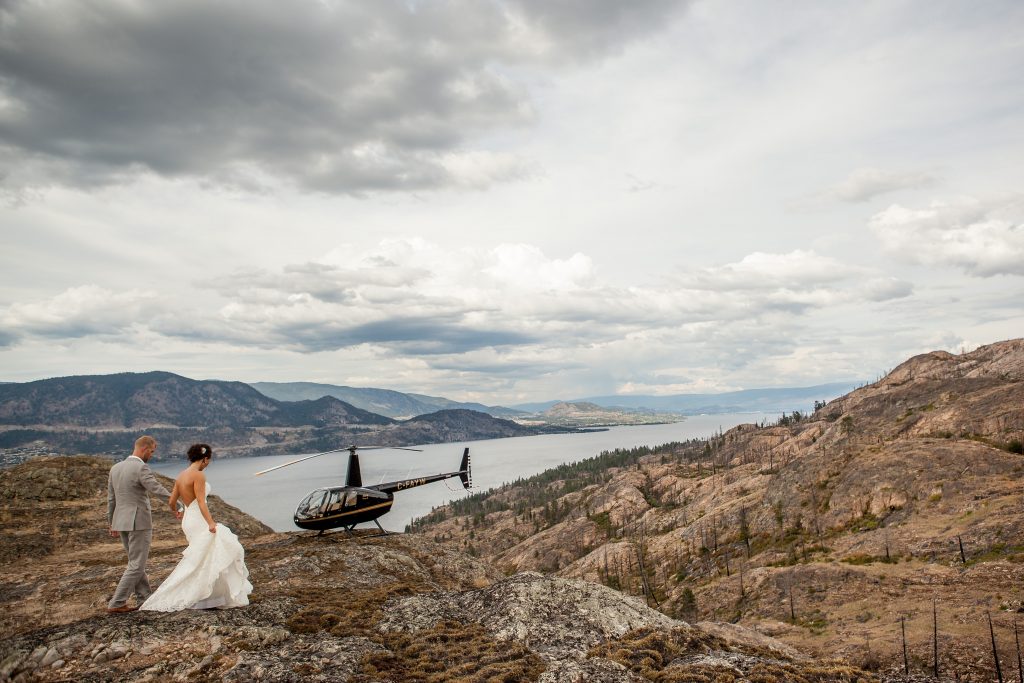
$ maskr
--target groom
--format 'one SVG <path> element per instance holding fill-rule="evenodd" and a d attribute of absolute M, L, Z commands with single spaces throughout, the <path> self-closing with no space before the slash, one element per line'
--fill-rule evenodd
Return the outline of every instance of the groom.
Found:
<path fill-rule="evenodd" d="M 108 521 L 111 536 L 119 536 L 128 555 L 128 565 L 108 605 L 107 612 L 112 613 L 129 612 L 139 608 L 127 606 L 127 599 L 134 593 L 140 605 L 152 592 L 145 571 L 153 533 L 150 501 L 146 491 L 165 497 L 171 495 L 156 479 L 147 464 L 158 446 L 154 437 L 146 435 L 136 439 L 132 455 L 114 465 L 110 470 L 108 482 Z"/>

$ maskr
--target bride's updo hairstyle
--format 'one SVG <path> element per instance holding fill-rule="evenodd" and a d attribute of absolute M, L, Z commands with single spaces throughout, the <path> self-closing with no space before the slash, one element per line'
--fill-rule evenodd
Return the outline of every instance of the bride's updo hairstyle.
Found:
<path fill-rule="evenodd" d="M 187 456 L 190 462 L 194 463 L 204 459 L 205 458 L 212 458 L 212 450 L 210 446 L 206 444 L 198 443 L 192 445 L 187 452 Z"/>

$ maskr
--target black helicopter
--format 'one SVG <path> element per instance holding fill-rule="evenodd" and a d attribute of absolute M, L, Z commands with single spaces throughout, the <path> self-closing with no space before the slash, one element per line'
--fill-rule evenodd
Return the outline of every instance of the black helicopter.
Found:
<path fill-rule="evenodd" d="M 319 456 L 348 450 L 349 454 L 345 485 L 316 489 L 306 496 L 298 506 L 293 517 L 294 523 L 302 529 L 317 530 L 322 534 L 326 530 L 341 528 L 350 533 L 358 523 L 373 521 L 383 534 L 388 534 L 377 520 L 392 508 L 395 492 L 450 478 L 459 477 L 466 490 L 472 487 L 469 448 L 465 448 L 458 471 L 426 476 L 363 487 L 356 445 L 347 447 L 315 454 L 255 473 L 257 476 Z M 389 447 L 362 447 L 363 451 Z M 419 451 L 419 449 L 395 448 L 401 450 Z"/>

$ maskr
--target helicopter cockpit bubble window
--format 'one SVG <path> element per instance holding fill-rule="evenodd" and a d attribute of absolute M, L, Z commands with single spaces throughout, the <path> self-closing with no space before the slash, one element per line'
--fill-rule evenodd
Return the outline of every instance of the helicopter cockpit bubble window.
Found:
<path fill-rule="evenodd" d="M 320 508 L 327 493 L 325 489 L 318 489 L 310 493 L 298 506 L 295 513 L 295 517 L 303 517 L 307 518 L 319 514 Z"/>

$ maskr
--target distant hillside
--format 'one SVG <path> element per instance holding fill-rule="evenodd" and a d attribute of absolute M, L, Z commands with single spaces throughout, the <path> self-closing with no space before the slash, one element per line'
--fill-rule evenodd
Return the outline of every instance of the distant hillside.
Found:
<path fill-rule="evenodd" d="M 358 408 L 328 395 L 313 400 L 281 401 L 269 398 L 245 383 L 210 380 L 198 381 L 165 372 L 151 372 L 93 376 L 76 376 L 0 385 L 0 462 L 15 462 L 21 457 L 44 453 L 123 454 L 139 434 L 150 433 L 160 441 L 157 459 L 179 457 L 193 442 L 210 442 L 222 456 L 256 455 L 319 451 L 351 443 L 373 443 L 383 445 L 407 445 L 528 435 L 553 431 L 545 428 L 522 426 L 482 413 L 465 410 L 442 411 L 402 422 Z"/>
<path fill-rule="evenodd" d="M 438 443 L 521 436 L 545 433 L 557 433 L 572 431 L 548 426 L 526 427 L 513 421 L 493 417 L 485 413 L 462 409 L 444 410 L 419 416 L 399 423 L 391 429 L 395 432 L 400 432 L 403 439 L 412 443 Z"/>
<path fill-rule="evenodd" d="M 483 404 L 472 402 L 459 402 L 441 397 L 436 397 L 420 394 L 412 393 L 407 395 L 420 401 L 425 404 L 433 406 L 435 410 L 460 409 L 472 410 L 489 414 L 498 417 L 502 417 L 511 418 L 523 415 L 523 411 L 501 406 L 488 406 Z"/>
<path fill-rule="evenodd" d="M 559 402 L 534 417 L 548 424 L 576 427 L 591 427 L 621 425 L 658 424 L 684 420 L 682 415 L 666 412 L 632 408 L 606 408 L 590 402 Z"/>
<path fill-rule="evenodd" d="M 794 410 L 806 411 L 813 407 L 815 401 L 828 401 L 857 387 L 861 383 L 843 382 L 796 388 L 763 388 L 713 394 L 684 394 L 665 396 L 641 395 L 624 395 L 589 397 L 567 401 L 552 401 L 518 404 L 513 408 L 530 413 L 542 413 L 558 403 L 590 403 L 606 408 L 642 409 L 691 415 L 733 412 L 790 412 Z"/>
<path fill-rule="evenodd" d="M 361 388 L 310 382 L 252 382 L 251 386 L 268 397 L 283 401 L 292 401 L 318 399 L 324 396 L 332 396 L 360 408 L 393 418 L 406 418 L 446 409 L 467 409 L 486 413 L 498 417 L 512 417 L 522 412 L 503 407 L 453 401 L 445 398 L 373 388 Z"/>
<path fill-rule="evenodd" d="M 736 622 L 803 648 L 902 670 L 900 617 L 904 617 L 912 672 L 921 672 L 931 653 L 933 599 L 937 607 L 941 669 L 950 680 L 995 680 L 987 618 L 991 614 L 1003 661 L 1015 661 L 1013 623 L 1024 604 L 1024 339 L 996 343 L 959 356 L 939 351 L 911 358 L 880 380 L 836 399 L 810 413 L 788 414 L 773 425 L 746 424 L 705 439 L 611 452 L 454 502 L 413 524 L 414 529 L 461 547 L 510 571 L 538 570 L 562 577 L 587 578 L 644 598 L 668 614 Z"/>

